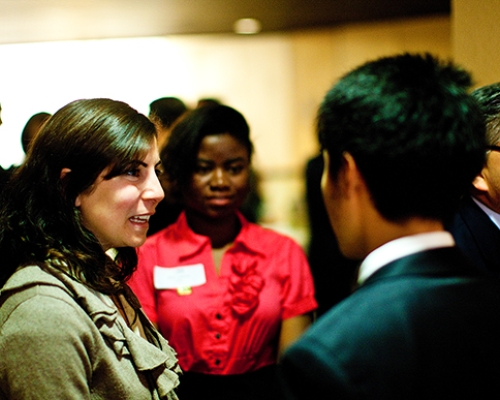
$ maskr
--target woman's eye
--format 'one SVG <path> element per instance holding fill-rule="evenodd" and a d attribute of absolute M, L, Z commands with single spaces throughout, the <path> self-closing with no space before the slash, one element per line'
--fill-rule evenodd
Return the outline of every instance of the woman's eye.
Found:
<path fill-rule="evenodd" d="M 212 169 L 208 166 L 204 166 L 198 165 L 195 170 L 196 173 L 201 174 L 207 174 Z"/>
<path fill-rule="evenodd" d="M 229 168 L 229 172 L 233 174 L 238 174 L 242 171 L 244 167 L 242 165 L 238 165 L 236 166 L 232 166 Z"/>
<path fill-rule="evenodd" d="M 135 177 L 139 177 L 140 173 L 140 169 L 138 168 L 132 168 L 126 171 L 125 170 L 125 175 Z"/>

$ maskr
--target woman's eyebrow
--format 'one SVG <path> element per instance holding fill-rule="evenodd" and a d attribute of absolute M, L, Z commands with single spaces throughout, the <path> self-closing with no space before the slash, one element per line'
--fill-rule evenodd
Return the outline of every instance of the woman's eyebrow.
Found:
<path fill-rule="evenodd" d="M 237 158 L 233 158 L 226 161 L 226 163 L 243 162 L 248 161 L 244 158 L 246 157 L 235 157 Z"/>
<path fill-rule="evenodd" d="M 130 164 L 137 166 L 147 167 L 149 165 L 145 162 L 140 160 L 135 160 Z M 160 160 L 156 162 L 155 167 L 159 166 L 161 164 L 161 160 Z"/>

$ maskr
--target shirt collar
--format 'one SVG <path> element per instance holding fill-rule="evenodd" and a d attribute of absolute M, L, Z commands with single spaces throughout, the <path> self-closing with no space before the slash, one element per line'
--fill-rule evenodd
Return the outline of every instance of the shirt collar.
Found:
<path fill-rule="evenodd" d="M 174 233 L 174 237 L 176 241 L 181 242 L 182 240 L 182 257 L 190 257 L 202 251 L 205 246 L 210 245 L 210 241 L 208 237 L 201 235 L 195 233 L 189 226 L 187 222 L 187 218 L 184 210 L 178 218 L 177 222 L 173 225 Z"/>
<path fill-rule="evenodd" d="M 260 230 L 251 229 L 251 224 L 239 211 L 237 214 L 241 224 L 241 229 L 239 235 L 235 238 L 234 245 L 241 245 L 250 251 L 261 255 L 265 255 L 262 250 L 262 238 Z"/>
<path fill-rule="evenodd" d="M 446 247 L 451 247 L 455 244 L 452 236 L 449 232 L 441 231 L 436 231 L 425 233 L 402 237 L 388 242 L 374 250 L 365 258 L 361 264 L 358 277 L 358 284 L 362 284 L 365 280 L 379 269 L 391 262 L 397 259 L 419 252 L 432 249 Z"/>
<path fill-rule="evenodd" d="M 488 207 L 478 200 L 472 196 L 472 200 L 477 204 L 479 208 L 485 212 L 490 219 L 495 225 L 496 227 L 500 229 L 500 214 Z"/>

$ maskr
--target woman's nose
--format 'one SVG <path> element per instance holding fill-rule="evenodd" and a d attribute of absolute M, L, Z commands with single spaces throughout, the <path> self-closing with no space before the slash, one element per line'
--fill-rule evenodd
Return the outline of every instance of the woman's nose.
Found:
<path fill-rule="evenodd" d="M 229 182 L 226 171 L 225 172 L 223 168 L 216 168 L 213 173 L 211 178 L 211 182 L 210 183 L 212 187 L 224 187 L 229 185 Z"/>
<path fill-rule="evenodd" d="M 152 173 L 147 182 L 146 189 L 144 192 L 145 199 L 150 200 L 154 200 L 159 203 L 164 197 L 164 192 L 156 173 Z"/>

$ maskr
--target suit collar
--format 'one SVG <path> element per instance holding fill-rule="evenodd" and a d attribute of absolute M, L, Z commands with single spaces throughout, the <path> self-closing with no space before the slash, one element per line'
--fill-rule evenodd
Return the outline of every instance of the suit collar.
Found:
<path fill-rule="evenodd" d="M 481 272 L 476 269 L 473 265 L 469 263 L 463 253 L 456 247 L 448 247 L 429 250 L 413 254 L 393 261 L 382 267 L 367 279 L 364 285 L 369 285 L 379 280 L 397 276 L 415 276 L 440 277 L 463 276 L 468 276 L 472 277 L 481 275 Z"/>
<path fill-rule="evenodd" d="M 484 212 L 495 226 L 499 229 L 500 229 L 500 214 L 490 208 L 481 202 L 477 199 L 473 197 L 471 197 L 472 201 Z"/>
<path fill-rule="evenodd" d="M 487 215 L 473 200 L 470 196 L 466 196 L 461 202 L 457 217 L 451 231 L 459 232 L 465 228 L 470 235 L 465 238 L 471 243 L 461 243 L 460 246 L 476 246 L 482 257 L 482 261 L 475 259 L 476 263 L 483 262 L 483 268 L 491 269 L 491 266 L 496 266 L 495 272 L 499 273 L 500 247 L 500 231 Z M 464 242 L 464 241 L 457 238 L 457 242 Z M 459 226 L 463 223 L 463 227 Z"/>

